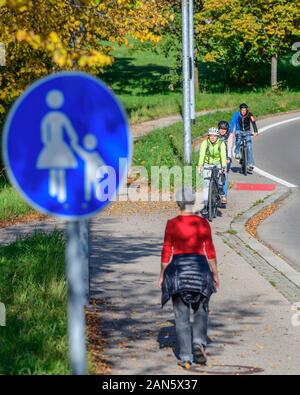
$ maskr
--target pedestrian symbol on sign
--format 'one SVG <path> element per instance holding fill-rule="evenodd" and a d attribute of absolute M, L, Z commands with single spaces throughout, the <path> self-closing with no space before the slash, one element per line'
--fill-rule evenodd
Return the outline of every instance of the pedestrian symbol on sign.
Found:
<path fill-rule="evenodd" d="M 104 163 L 100 155 L 96 150 L 97 142 L 97 137 L 91 134 L 85 136 L 83 143 L 85 150 L 78 145 L 74 145 L 74 149 L 78 154 L 85 162 L 85 197 L 86 201 L 90 201 L 92 196 L 92 190 L 95 194 L 99 180 L 102 178 L 97 176 L 99 168 L 105 172 L 105 168 Z"/>
<path fill-rule="evenodd" d="M 43 148 L 38 158 L 37 164 L 37 168 L 41 170 L 49 170 L 49 195 L 56 198 L 61 203 L 65 203 L 67 198 L 66 171 L 78 168 L 79 164 L 75 154 L 76 152 L 85 162 L 85 200 L 91 201 L 91 190 L 95 188 L 97 181 L 96 177 L 98 168 L 105 165 L 100 155 L 96 150 L 97 144 L 97 137 L 91 134 L 87 134 L 84 138 L 84 145 L 85 149 L 81 148 L 78 143 L 79 138 L 76 131 L 67 115 L 60 111 L 64 103 L 64 96 L 62 92 L 53 90 L 47 94 L 46 101 L 50 110 L 44 117 L 41 124 L 41 139 L 43 143 Z M 70 142 L 69 146 L 64 140 L 64 131 L 68 135 Z"/>

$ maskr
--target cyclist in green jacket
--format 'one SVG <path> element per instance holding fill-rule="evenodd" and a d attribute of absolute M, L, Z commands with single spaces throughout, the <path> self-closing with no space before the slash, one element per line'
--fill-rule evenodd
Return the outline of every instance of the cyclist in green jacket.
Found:
<path fill-rule="evenodd" d="M 198 167 L 199 174 L 203 174 L 204 186 L 204 208 L 202 211 L 202 215 L 208 215 L 208 202 L 209 186 L 213 167 L 216 166 L 226 175 L 227 159 L 226 150 L 226 146 L 224 142 L 220 140 L 219 136 L 219 130 L 216 128 L 210 128 L 208 132 L 208 138 L 201 144 L 199 160 Z M 226 199 L 224 192 L 224 185 L 225 177 L 219 177 L 219 189 L 221 197 L 221 202 L 224 203 Z"/>
<path fill-rule="evenodd" d="M 229 173 L 231 168 L 233 153 L 233 133 L 230 133 L 230 127 L 229 123 L 225 120 L 223 120 L 219 122 L 218 127 L 220 136 L 220 140 L 224 142 L 226 146 L 227 158 L 227 168 L 226 179 L 224 187 L 224 193 L 227 200 L 229 185 Z M 225 201 L 224 199 L 224 204 L 226 204 Z"/>

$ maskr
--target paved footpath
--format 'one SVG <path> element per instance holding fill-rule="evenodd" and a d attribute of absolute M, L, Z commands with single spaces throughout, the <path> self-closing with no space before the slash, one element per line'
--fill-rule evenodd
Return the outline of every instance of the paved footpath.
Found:
<path fill-rule="evenodd" d="M 93 297 L 100 300 L 102 328 L 108 340 L 106 351 L 106 355 L 112 366 L 112 374 L 185 374 L 177 365 L 176 354 L 176 342 L 173 316 L 170 302 L 162 311 L 160 307 L 160 290 L 155 287 L 160 267 L 160 254 L 166 220 L 177 213 L 174 206 L 160 210 L 158 205 L 152 210 L 148 208 L 147 214 L 141 207 L 130 215 L 103 215 L 93 221 L 92 282 Z M 239 212 L 247 210 L 251 205 L 266 197 L 271 192 L 240 192 L 233 190 L 224 216 L 213 223 L 214 239 L 217 251 L 221 276 L 221 288 L 217 295 L 213 296 L 211 304 L 211 317 L 209 335 L 212 341 L 209 347 L 210 360 L 207 368 L 194 367 L 189 373 L 207 374 L 220 373 L 231 374 L 254 373 L 253 368 L 261 369 L 260 373 L 271 374 L 300 374 L 300 327 L 296 328 L 291 325 L 291 302 L 286 299 L 274 288 L 274 284 L 265 280 L 239 255 L 226 245 L 219 234 L 228 230 L 232 219 Z M 266 182 L 260 176 L 254 175 L 250 182 Z M 242 182 L 246 179 L 237 173 L 231 178 Z"/>
<path fill-rule="evenodd" d="M 300 327 L 293 327 L 291 320 L 293 313 L 291 309 L 292 301 L 285 298 L 274 286 L 274 282 L 265 279 L 243 258 L 243 254 L 237 253 L 225 243 L 222 233 L 227 231 L 233 218 L 270 194 L 270 192 L 239 192 L 232 189 L 227 210 L 213 224 L 214 239 L 218 256 L 222 289 L 211 300 L 211 316 L 209 334 L 211 341 L 209 348 L 209 365 L 205 368 L 196 367 L 187 372 L 178 367 L 176 358 L 177 350 L 173 315 L 170 302 L 163 310 L 160 306 L 160 291 L 156 285 L 160 267 L 160 255 L 166 220 L 177 214 L 176 207 L 171 203 L 165 204 L 119 203 L 92 221 L 92 297 L 99 300 L 102 330 L 107 339 L 106 356 L 112 367 L 112 374 L 215 374 L 221 373 L 228 374 L 255 373 L 260 374 L 300 374 Z M 51 231 L 54 226 L 63 227 L 62 222 L 48 221 L 27 225 L 20 225 L 0 230 L 0 238 L 2 245 L 12 242 L 16 236 L 24 235 L 35 230 Z M 261 176 L 253 175 L 247 182 L 267 182 Z M 230 180 L 245 182 L 245 178 L 237 173 L 233 173 Z"/>
<path fill-rule="evenodd" d="M 172 115 L 167 117 L 151 120 L 145 121 L 141 123 L 137 124 L 131 126 L 131 131 L 134 141 L 135 141 L 155 130 L 168 127 L 178 122 L 182 122 L 183 120 L 182 115 Z M 233 110 L 231 111 L 235 110 L 231 108 L 222 108 L 224 109 L 212 110 L 203 111 L 195 113 L 197 118 L 207 115 L 212 114 L 219 112 L 223 112 Z"/>

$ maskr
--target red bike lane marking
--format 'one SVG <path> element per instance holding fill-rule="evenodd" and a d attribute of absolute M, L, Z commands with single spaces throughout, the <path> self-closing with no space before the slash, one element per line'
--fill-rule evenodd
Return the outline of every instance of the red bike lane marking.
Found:
<path fill-rule="evenodd" d="M 241 183 L 237 183 L 234 185 L 234 189 L 240 191 L 247 191 L 245 190 L 254 191 L 274 191 L 276 188 L 276 184 L 253 184 Z"/>

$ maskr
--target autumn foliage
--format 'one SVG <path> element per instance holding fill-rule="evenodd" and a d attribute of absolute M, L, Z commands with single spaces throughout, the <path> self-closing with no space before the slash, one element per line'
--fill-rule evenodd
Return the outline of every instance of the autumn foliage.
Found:
<path fill-rule="evenodd" d="M 195 16 L 195 26 L 197 46 L 205 62 L 218 63 L 224 65 L 229 77 L 241 82 L 254 78 L 259 71 L 259 65 L 270 64 L 272 57 L 284 55 L 291 50 L 292 45 L 300 35 L 300 9 L 294 0 L 249 0 L 245 1 L 237 0 L 196 0 L 199 6 Z"/>
<path fill-rule="evenodd" d="M 0 113 L 6 112 L 7 107 L 15 98 L 19 96 L 28 84 L 44 75 L 61 70 L 77 69 L 86 71 L 96 74 L 113 63 L 111 43 L 127 44 L 130 37 L 143 41 L 159 42 L 161 30 L 168 22 L 172 14 L 164 1 L 158 0 L 25 0 L 0 0 L 0 42 L 4 43 L 6 51 L 6 67 L 0 67 Z"/>

